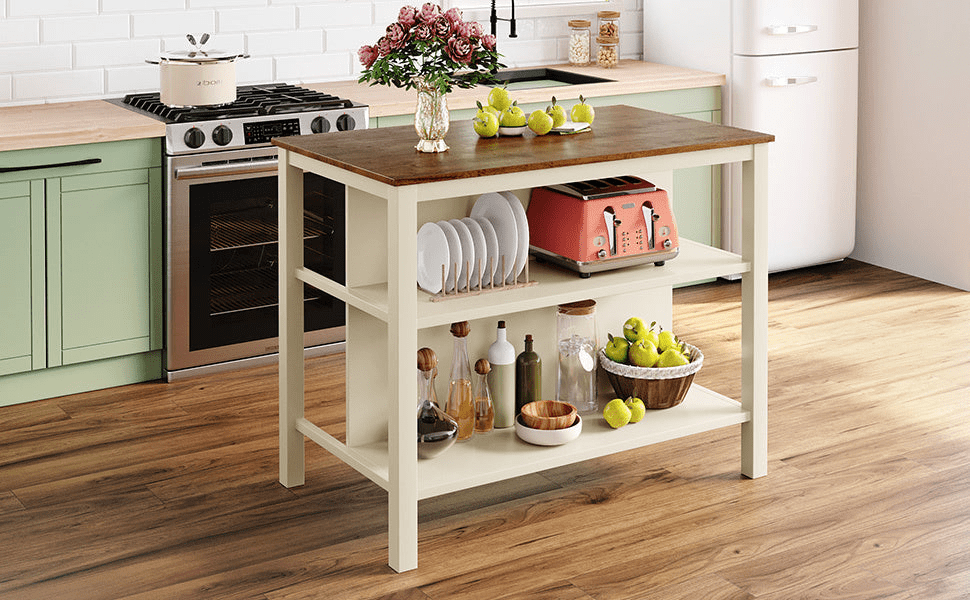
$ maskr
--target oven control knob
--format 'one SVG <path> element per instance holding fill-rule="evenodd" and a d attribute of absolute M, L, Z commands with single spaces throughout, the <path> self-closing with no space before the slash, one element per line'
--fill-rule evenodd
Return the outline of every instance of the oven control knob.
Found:
<path fill-rule="evenodd" d="M 218 125 L 212 132 L 212 141 L 218 145 L 223 146 L 228 144 L 232 139 L 233 135 L 231 129 L 224 125 Z"/>
<path fill-rule="evenodd" d="M 311 122 L 310 128 L 313 133 L 324 133 L 329 132 L 330 128 L 330 123 L 323 116 L 319 116 L 314 118 Z"/>
<path fill-rule="evenodd" d="M 195 126 L 185 132 L 184 137 L 184 142 L 188 147 L 193 149 L 201 147 L 205 141 L 205 135 L 203 131 Z"/>
<path fill-rule="evenodd" d="M 352 130 L 355 129 L 356 123 L 353 117 L 347 114 L 343 114 L 338 117 L 336 122 L 337 128 L 340 131 Z"/>

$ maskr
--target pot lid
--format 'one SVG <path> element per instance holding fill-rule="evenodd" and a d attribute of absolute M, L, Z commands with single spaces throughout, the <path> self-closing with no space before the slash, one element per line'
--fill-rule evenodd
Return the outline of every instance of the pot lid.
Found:
<path fill-rule="evenodd" d="M 213 62 L 232 61 L 241 58 L 249 58 L 248 54 L 236 52 L 231 52 L 220 50 L 179 50 L 164 52 L 160 54 L 161 60 L 170 61 L 200 63 Z"/>

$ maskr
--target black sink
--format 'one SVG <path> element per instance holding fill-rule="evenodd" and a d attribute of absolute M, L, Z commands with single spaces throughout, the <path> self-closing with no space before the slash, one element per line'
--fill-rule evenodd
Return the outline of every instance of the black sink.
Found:
<path fill-rule="evenodd" d="M 555 87 L 584 84 L 602 83 L 613 82 L 614 80 L 588 75 L 548 68 L 532 68 L 501 71 L 496 74 L 497 81 L 508 83 L 508 89 L 528 89 L 548 87 Z"/>

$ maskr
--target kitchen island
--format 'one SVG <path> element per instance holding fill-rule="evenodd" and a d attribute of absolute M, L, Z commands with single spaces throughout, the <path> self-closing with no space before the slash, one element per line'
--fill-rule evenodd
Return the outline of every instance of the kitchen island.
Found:
<path fill-rule="evenodd" d="M 765 239 L 767 146 L 774 136 L 628 107 L 600 107 L 592 132 L 569 136 L 478 139 L 470 128 L 454 127 L 447 140 L 451 150 L 441 154 L 415 153 L 413 128 L 399 127 L 277 139 L 280 150 L 280 482 L 287 487 L 304 484 L 304 437 L 314 441 L 388 491 L 389 508 L 389 566 L 400 572 L 418 567 L 418 500 L 725 426 L 741 424 L 742 474 L 752 478 L 767 473 L 767 277 Z M 620 293 L 657 290 L 668 311 L 671 287 L 699 279 L 740 273 L 742 280 L 742 396 L 739 403 L 695 384 L 680 406 L 651 413 L 637 425 L 613 431 L 599 417 L 589 415 L 579 440 L 559 447 L 533 447 L 517 439 L 511 429 L 494 431 L 457 445 L 435 460 L 417 461 L 415 354 L 426 331 L 439 331 L 454 321 L 510 318 L 519 313 L 554 315 L 557 304 Z M 438 211 L 460 216 L 468 209 L 467 195 L 528 188 L 596 178 L 638 174 L 741 161 L 744 181 L 744 248 L 741 256 L 683 240 L 680 256 L 661 267 L 646 265 L 597 274 L 586 280 L 554 267 L 535 264 L 529 270 L 537 285 L 434 302 L 416 287 L 416 233 L 423 218 Z M 304 283 L 326 292 L 347 303 L 347 361 L 346 438 L 341 440 L 304 418 L 303 309 Z M 303 172 L 312 172 L 347 185 L 347 268 L 344 284 L 325 278 L 303 267 Z"/>

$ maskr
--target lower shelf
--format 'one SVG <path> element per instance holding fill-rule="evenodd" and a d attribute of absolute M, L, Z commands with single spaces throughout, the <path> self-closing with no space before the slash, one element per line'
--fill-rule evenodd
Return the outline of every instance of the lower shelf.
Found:
<path fill-rule="evenodd" d="M 438 458 L 418 462 L 417 476 L 418 498 L 423 499 L 615 453 L 749 421 L 750 413 L 742 409 L 740 403 L 715 392 L 694 384 L 683 403 L 670 409 L 649 411 L 642 421 L 614 431 L 599 414 L 584 416 L 583 431 L 578 439 L 562 446 L 552 447 L 533 446 L 518 439 L 512 428 L 495 430 L 487 434 L 475 435 L 471 440 L 458 443 Z M 387 490 L 388 484 L 388 451 L 386 442 L 357 447 L 342 446 L 343 460 Z"/>

